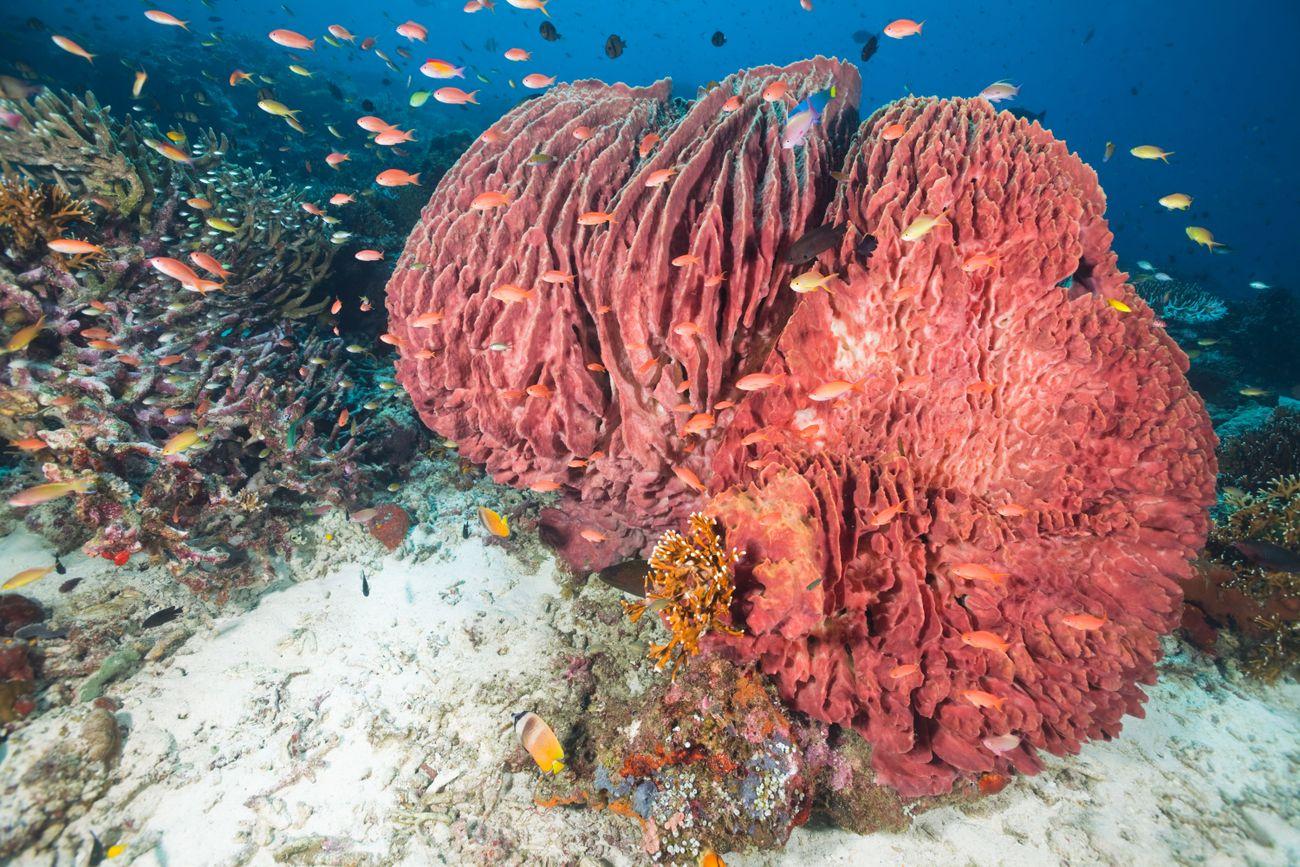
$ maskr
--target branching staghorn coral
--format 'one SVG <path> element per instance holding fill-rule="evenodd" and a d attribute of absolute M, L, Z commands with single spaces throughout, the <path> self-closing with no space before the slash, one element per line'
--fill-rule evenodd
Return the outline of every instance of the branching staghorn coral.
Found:
<path fill-rule="evenodd" d="M 1228 314 L 1227 306 L 1221 299 L 1206 291 L 1198 284 L 1192 282 L 1170 281 L 1159 281 L 1151 279 L 1133 281 L 1138 293 L 1152 308 L 1157 315 L 1164 320 L 1189 325 L 1206 324 L 1220 320 Z"/>
<path fill-rule="evenodd" d="M 70 196 L 62 188 L 52 185 L 33 184 L 18 176 L 6 174 L 0 177 L 0 245 L 10 245 L 21 253 L 29 254 L 42 249 L 49 240 L 60 236 L 73 223 L 89 221 L 89 214 L 84 205 Z"/>
<path fill-rule="evenodd" d="M 729 612 L 734 586 L 731 570 L 743 553 L 725 547 L 716 520 L 701 513 L 690 515 L 686 536 L 672 529 L 663 534 L 648 560 L 649 568 L 646 602 L 623 603 L 625 610 L 634 623 L 648 610 L 657 611 L 672 634 L 669 643 L 650 647 L 650 656 L 661 670 L 671 661 L 673 677 L 685 661 L 699 652 L 699 641 L 706 633 L 713 632 L 735 635 L 741 634 L 729 625 Z"/>

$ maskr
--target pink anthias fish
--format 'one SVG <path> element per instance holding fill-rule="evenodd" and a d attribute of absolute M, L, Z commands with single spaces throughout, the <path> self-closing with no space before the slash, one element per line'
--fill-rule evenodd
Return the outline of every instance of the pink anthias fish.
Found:
<path fill-rule="evenodd" d="M 1019 94 L 1020 88 L 1003 79 L 991 84 L 982 90 L 979 96 L 992 103 L 1011 100 Z"/>

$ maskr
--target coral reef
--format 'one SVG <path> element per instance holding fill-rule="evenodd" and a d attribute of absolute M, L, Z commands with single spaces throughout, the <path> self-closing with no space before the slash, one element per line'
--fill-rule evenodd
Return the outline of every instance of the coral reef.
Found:
<path fill-rule="evenodd" d="M 1148 278 L 1134 281 L 1134 287 L 1160 319 L 1187 325 L 1203 325 L 1219 321 L 1228 314 L 1228 307 L 1224 301 L 1193 282 L 1170 281 L 1164 282 Z"/>
<path fill-rule="evenodd" d="M 13 104 L 28 122 L 0 133 L 0 161 L 11 175 L 21 171 L 44 197 L 91 196 L 96 207 L 91 223 L 72 230 L 103 251 L 90 259 L 13 245 L 0 258 L 0 301 L 10 337 L 22 326 L 40 323 L 35 340 L 0 362 L 0 436 L 27 443 L 43 481 L 93 481 L 93 490 L 29 512 L 28 523 L 51 533 L 63 551 L 83 541 L 88 552 L 120 560 L 141 549 L 163 557 L 179 579 L 199 591 L 224 590 L 257 574 L 266 553 L 287 550 L 289 534 L 306 515 L 351 500 L 369 461 L 379 463 L 388 457 L 370 448 L 368 405 L 381 408 L 366 384 L 353 381 L 343 342 L 308 320 L 329 301 L 316 290 L 335 253 L 323 223 L 309 221 L 298 205 L 302 194 L 228 161 L 226 141 L 212 134 L 193 142 L 187 158 L 167 157 L 139 121 L 116 119 L 93 101 L 45 93 L 31 103 Z M 392 439 L 391 425 L 377 426 L 377 445 Z M 8 490 L 31 485 L 34 478 L 9 477 Z"/>
<path fill-rule="evenodd" d="M 1224 486 L 1240 488 L 1247 492 L 1258 491 L 1282 477 L 1300 474 L 1300 409 L 1281 406 L 1265 413 L 1268 421 L 1233 438 L 1225 438 L 1219 452 L 1219 467 L 1221 482 Z"/>
<path fill-rule="evenodd" d="M 1186 585 L 1187 608 L 1183 623 L 1190 636 L 1205 649 L 1214 651 L 1220 628 L 1231 627 L 1240 637 L 1239 654 L 1246 672 L 1266 680 L 1300 671 L 1300 474 L 1281 476 L 1250 492 L 1237 490 L 1227 493 L 1198 565 L 1198 575 Z"/>
<path fill-rule="evenodd" d="M 746 552 L 735 568 L 731 624 L 707 614 L 705 647 L 760 666 L 790 705 L 817 721 L 854 727 L 869 743 L 877 779 L 907 797 L 947 792 L 961 779 L 1039 770 L 1038 752 L 1075 753 L 1086 739 L 1115 736 L 1126 713 L 1138 714 L 1165 635 L 1176 625 L 1188 561 L 1204 540 L 1214 484 L 1213 428 L 1186 380 L 1187 360 L 1117 269 L 1097 176 L 1046 131 L 977 100 L 904 99 L 873 114 L 845 151 L 859 82 L 851 69 L 823 59 L 736 74 L 683 110 L 666 104 L 664 87 L 561 86 L 511 112 L 444 178 L 407 246 L 388 293 L 399 375 L 425 420 L 499 480 L 564 496 L 543 519 L 571 563 L 603 567 L 699 508 L 722 523 L 724 545 Z M 760 93 L 778 79 L 794 101 L 836 83 L 840 95 L 803 148 L 780 148 L 787 110 Z M 823 224 L 837 229 L 814 265 L 837 276 L 829 292 L 797 294 L 785 287 L 809 262 L 785 259 L 795 239 Z M 526 159 L 539 146 L 556 159 L 544 177 Z M 663 584 L 660 605 L 680 616 L 680 588 Z M 577 124 L 593 129 L 588 142 L 570 135 Z M 676 617 L 673 640 L 692 636 Z"/>
<path fill-rule="evenodd" d="M 18 176 L 6 174 L 0 177 L 0 246 L 13 247 L 20 255 L 29 255 L 44 247 L 47 242 L 62 235 L 72 223 L 90 221 L 89 210 L 59 187 L 46 185 L 35 185 Z"/>
<path fill-rule="evenodd" d="M 761 67 L 731 76 L 695 103 L 673 101 L 667 80 L 642 89 L 584 81 L 557 86 L 508 113 L 471 147 L 440 183 L 408 241 L 388 288 L 389 328 L 402 349 L 397 373 L 424 421 L 502 483 L 566 492 L 563 506 L 543 518 L 570 561 L 593 569 L 611 565 L 687 516 L 702 500 L 688 473 L 705 474 L 714 437 L 691 434 L 686 421 L 730 392 L 733 382 L 763 362 L 795 304 L 777 255 L 805 230 L 820 223 L 848 137 L 855 127 L 859 77 L 852 65 L 820 58 L 781 68 Z M 781 148 L 788 104 L 836 85 L 838 94 L 799 152 Z M 480 193 L 505 190 L 511 203 L 487 210 L 474 207 Z M 500 300 L 501 288 L 512 284 L 534 294 L 518 304 Z M 762 99 L 764 88 L 780 83 L 789 89 L 786 103 Z M 746 106 L 739 112 L 722 110 L 733 95 Z M 551 157 L 543 166 L 528 163 L 537 150 Z"/>

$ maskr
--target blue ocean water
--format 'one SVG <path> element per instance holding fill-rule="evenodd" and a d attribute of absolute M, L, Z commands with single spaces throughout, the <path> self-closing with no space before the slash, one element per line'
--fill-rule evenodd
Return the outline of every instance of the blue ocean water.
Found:
<path fill-rule="evenodd" d="M 1044 115 L 1044 123 L 1097 170 L 1110 201 L 1109 216 L 1123 265 L 1144 259 L 1181 280 L 1196 281 L 1229 298 L 1250 295 L 1249 282 L 1287 283 L 1300 173 L 1293 151 L 1300 130 L 1293 106 L 1300 102 L 1300 5 L 1266 0 L 1108 3 L 948 2 L 870 3 L 818 0 L 808 12 L 795 0 L 718 3 L 640 2 L 597 3 L 552 0 L 548 16 L 506 5 L 466 15 L 460 2 L 313 3 L 175 0 L 155 5 L 190 23 L 190 33 L 146 21 L 143 4 L 116 2 L 95 4 L 7 3 L 0 45 L 4 60 L 25 62 L 56 86 L 94 90 L 104 101 L 124 101 L 132 76 L 121 67 L 143 66 L 164 87 L 171 71 L 209 72 L 222 89 L 232 63 L 275 76 L 278 95 L 301 105 L 297 93 L 318 84 L 286 72 L 287 53 L 265 40 L 268 30 L 284 27 L 318 38 L 329 24 L 342 24 L 359 37 L 371 36 L 399 70 L 389 69 L 371 52 L 331 48 L 319 40 L 315 51 L 295 52 L 309 69 L 353 94 L 364 94 L 401 122 L 427 133 L 449 128 L 482 129 L 526 94 L 506 81 L 535 70 L 565 81 L 586 77 L 640 84 L 671 76 L 680 95 L 693 96 L 698 86 L 750 65 L 786 63 L 819 54 L 857 59 L 864 39 L 898 16 L 925 22 L 922 36 L 899 40 L 881 37 L 878 52 L 863 64 L 862 114 L 903 95 L 973 95 L 994 80 L 1006 79 L 1022 87 L 1012 106 Z M 478 89 L 479 106 L 406 106 L 409 92 L 432 84 L 415 70 L 431 56 L 466 67 L 465 90 Z M 69 36 L 101 56 L 94 67 L 54 49 L 42 28 Z M 1231 252 L 1214 256 L 1186 239 L 1184 228 L 1205 225 Z M 306 103 L 305 120 L 351 124 L 351 109 Z M 284 131 L 278 120 L 258 114 L 248 92 L 230 106 L 277 136 Z M 1133 159 L 1127 149 L 1149 143 L 1174 152 L 1169 164 Z M 393 31 L 408 18 L 429 28 L 427 43 L 413 43 Z M 1194 197 L 1190 210 L 1168 212 L 1155 200 L 1175 191 Z M 507 47 L 525 47 L 532 61 L 513 65 L 501 57 Z M 620 57 L 606 56 L 606 39 L 616 33 L 626 44 Z M 543 21 L 553 24 L 560 38 L 549 42 L 538 33 Z M 1103 164 L 1106 141 L 1115 142 L 1117 156 Z M 211 33 L 224 41 L 202 48 Z"/>

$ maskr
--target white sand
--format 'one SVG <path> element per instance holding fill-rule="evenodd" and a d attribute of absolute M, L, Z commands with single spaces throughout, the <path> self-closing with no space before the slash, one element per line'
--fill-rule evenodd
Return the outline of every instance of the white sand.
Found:
<path fill-rule="evenodd" d="M 124 703 L 118 716 L 129 730 L 109 790 L 64 831 L 55 847 L 17 859 L 29 864 L 83 863 L 91 835 L 119 830 L 128 853 L 114 862 L 168 867 L 278 862 L 329 864 L 636 863 L 636 828 L 606 812 L 535 808 L 531 774 L 504 772 L 502 761 L 515 750 L 509 715 L 556 690 L 550 671 L 557 656 L 584 645 L 583 625 L 573 623 L 548 560 L 533 574 L 499 547 L 457 534 L 441 559 L 418 562 L 395 555 L 363 562 L 333 562 L 325 574 L 268 594 L 250 611 L 189 619 L 197 631 L 179 650 L 108 689 Z M 1048 770 L 962 812 L 949 808 L 924 813 L 907 833 L 865 837 L 821 829 L 798 829 L 784 853 L 728 858 L 731 864 L 991 864 L 1104 863 L 1299 864 L 1300 688 L 1292 683 L 1265 688 L 1235 678 L 1231 685 L 1205 660 L 1180 649 L 1165 665 L 1145 720 L 1129 720 L 1119 741 L 1089 745 L 1081 757 L 1050 761 Z M 12 738 L 0 769 L 0 811 L 26 809 L 34 793 L 15 782 L 40 753 L 51 748 L 86 713 L 83 705 L 49 710 Z M 151 570 L 130 571 L 69 557 L 69 575 L 29 588 L 57 608 L 74 603 L 57 593 L 58 581 L 77 574 L 92 575 L 78 595 L 128 583 L 157 606 L 163 596 L 198 607 Z M 36 556 L 33 537 L 17 532 L 0 544 L 0 563 Z M 368 543 L 340 524 L 338 544 L 319 553 L 318 567 Z M 369 575 L 370 597 L 361 595 L 361 571 Z"/>

